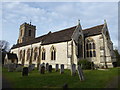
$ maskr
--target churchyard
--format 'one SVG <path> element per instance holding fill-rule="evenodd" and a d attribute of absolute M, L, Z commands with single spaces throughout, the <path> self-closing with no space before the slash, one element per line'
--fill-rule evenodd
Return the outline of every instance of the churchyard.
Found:
<path fill-rule="evenodd" d="M 109 85 L 113 80 L 113 79 L 119 75 L 118 70 L 120 70 L 120 68 L 115 68 L 100 70 L 83 70 L 81 73 L 81 69 L 79 66 L 78 68 L 80 71 L 75 70 L 75 65 L 72 65 L 72 70 L 68 70 L 64 69 L 64 65 L 59 66 L 59 70 L 58 67 L 58 65 L 56 65 L 56 69 L 52 69 L 52 66 L 50 65 L 42 65 L 39 67 L 39 71 L 37 68 L 34 68 L 34 65 L 30 66 L 27 68 L 23 68 L 22 66 L 22 70 L 20 65 L 19 64 L 16 70 L 14 68 L 15 66 L 13 65 L 14 67 L 11 67 L 14 69 L 10 70 L 8 69 L 10 68 L 3 67 L 2 69 L 2 73 L 3 77 L 7 80 L 10 85 L 10 87 L 15 88 L 64 88 L 62 87 L 67 86 L 69 88 L 105 88 L 109 86 Z"/>

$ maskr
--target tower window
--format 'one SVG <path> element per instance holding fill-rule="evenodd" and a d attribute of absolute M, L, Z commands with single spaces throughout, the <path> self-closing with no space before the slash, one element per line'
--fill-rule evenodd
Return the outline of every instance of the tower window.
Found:
<path fill-rule="evenodd" d="M 29 36 L 31 36 L 31 30 L 29 30 Z"/>

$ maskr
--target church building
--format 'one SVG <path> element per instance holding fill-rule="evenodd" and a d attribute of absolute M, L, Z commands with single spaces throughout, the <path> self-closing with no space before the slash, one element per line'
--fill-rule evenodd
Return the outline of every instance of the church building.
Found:
<path fill-rule="evenodd" d="M 16 44 L 11 48 L 11 51 L 12 53 L 16 53 L 18 58 L 18 64 L 22 64 L 26 66 L 31 64 L 35 64 L 36 68 L 39 64 L 45 63 L 45 64 L 49 63 L 49 65 L 52 65 L 54 69 L 57 63 L 59 65 L 64 64 L 65 69 L 69 69 L 73 63 L 77 65 L 78 61 L 84 59 L 86 59 L 95 64 L 95 66 L 100 67 L 105 67 L 106 65 L 111 68 L 112 66 L 113 68 L 113 62 L 116 62 L 116 59 L 114 58 L 113 45 L 112 41 L 111 41 L 107 25 L 106 21 L 105 20 L 104 24 L 99 25 L 89 28 L 83 30 L 81 26 L 80 21 L 78 21 L 78 24 L 72 27 L 62 30 L 55 32 L 50 32 L 44 35 L 37 37 L 35 37 L 36 33 L 36 26 L 33 25 L 28 23 L 24 23 L 21 25 L 20 26 L 19 33 L 19 37 Z"/>

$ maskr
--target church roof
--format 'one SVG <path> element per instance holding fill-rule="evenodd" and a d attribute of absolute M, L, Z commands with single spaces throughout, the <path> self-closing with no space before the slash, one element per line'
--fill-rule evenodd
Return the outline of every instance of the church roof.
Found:
<path fill-rule="evenodd" d="M 75 30 L 77 26 L 74 26 L 66 29 L 51 33 L 50 31 L 49 33 L 42 36 L 36 38 L 32 40 L 25 42 L 14 45 L 13 45 L 12 49 L 17 48 L 23 46 L 29 45 L 35 43 L 41 42 L 41 45 L 43 45 L 55 43 L 67 41 L 70 41 L 71 39 L 71 35 L 72 37 L 73 33 Z M 85 36 L 86 37 L 95 35 L 100 34 L 102 29 L 104 25 L 104 24 L 100 25 L 90 28 L 86 29 L 83 30 L 84 37 Z"/>
<path fill-rule="evenodd" d="M 94 27 L 88 28 L 83 30 L 83 33 L 85 37 L 96 35 L 101 34 L 101 32 L 103 28 L 104 24 L 100 25 Z"/>

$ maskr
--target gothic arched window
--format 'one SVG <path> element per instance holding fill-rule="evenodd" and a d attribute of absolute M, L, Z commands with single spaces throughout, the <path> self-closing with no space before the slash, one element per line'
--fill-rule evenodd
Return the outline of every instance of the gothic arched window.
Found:
<path fill-rule="evenodd" d="M 45 55 L 46 53 L 46 52 L 44 48 L 42 48 L 42 60 L 45 60 L 45 56 L 47 55 Z"/>
<path fill-rule="evenodd" d="M 31 31 L 30 29 L 28 34 L 29 34 L 30 37 L 31 35 Z"/>
<path fill-rule="evenodd" d="M 51 60 L 56 60 L 56 50 L 54 46 L 52 46 L 50 50 L 51 52 Z"/>
<path fill-rule="evenodd" d="M 37 60 L 38 52 L 37 46 L 34 50 L 34 60 L 35 62 Z"/>
<path fill-rule="evenodd" d="M 96 51 L 95 50 L 96 48 L 94 40 L 92 38 L 88 38 L 86 41 L 86 56 L 89 57 L 96 57 Z"/>
<path fill-rule="evenodd" d="M 82 58 L 83 56 L 83 45 L 82 36 L 79 36 L 78 41 L 78 58 Z"/>
<path fill-rule="evenodd" d="M 26 61 L 30 60 L 30 49 L 28 49 L 27 52 L 27 60 Z"/>

